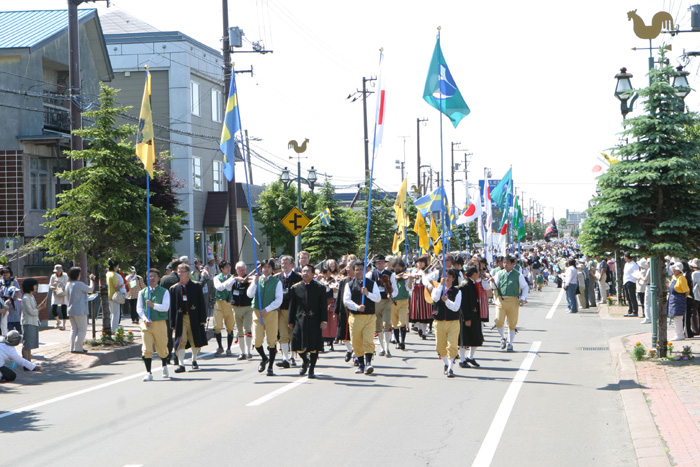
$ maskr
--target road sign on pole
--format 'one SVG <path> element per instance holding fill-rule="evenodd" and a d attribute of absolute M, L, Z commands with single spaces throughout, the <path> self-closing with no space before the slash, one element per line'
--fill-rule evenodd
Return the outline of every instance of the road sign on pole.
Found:
<path fill-rule="evenodd" d="M 310 222 L 309 218 L 296 207 L 293 207 L 288 214 L 284 216 L 281 222 L 295 237 L 299 235 L 302 231 Z"/>

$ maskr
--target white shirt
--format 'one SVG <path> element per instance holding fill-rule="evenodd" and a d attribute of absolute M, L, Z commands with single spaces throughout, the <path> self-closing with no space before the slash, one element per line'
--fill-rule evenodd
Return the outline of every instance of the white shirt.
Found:
<path fill-rule="evenodd" d="M 220 281 L 218 274 L 213 278 L 214 286 L 217 291 L 232 290 L 233 283 L 236 281 L 235 276 L 232 275 L 227 279 L 223 282 Z"/>
<path fill-rule="evenodd" d="M 444 303 L 448 309 L 454 312 L 458 312 L 460 308 L 461 304 L 461 291 L 458 291 L 454 301 L 452 301 L 448 298 Z M 435 287 L 431 293 L 431 297 L 435 303 L 442 300 L 442 294 L 443 286 L 442 284 L 437 287 Z"/>
<path fill-rule="evenodd" d="M 564 280 L 564 284 L 572 284 L 577 285 L 577 269 L 573 266 L 568 266 L 565 271 Z"/>
<path fill-rule="evenodd" d="M 629 261 L 631 262 L 626 262 L 624 267 L 623 274 L 623 285 L 629 282 L 636 283 L 636 279 L 634 273 L 638 271 L 639 267 L 635 261 Z"/>
<path fill-rule="evenodd" d="M 529 287 L 527 282 L 524 277 L 523 274 L 519 274 L 519 286 L 521 290 L 521 294 L 519 300 L 525 301 L 529 291 Z M 494 276 L 495 283 L 497 288 L 499 284 L 500 271 Z M 507 275 L 511 274 L 503 268 Z M 513 270 L 510 271 L 513 272 Z"/>
<path fill-rule="evenodd" d="M 438 266 L 440 267 L 434 269 L 431 273 L 429 273 L 426 280 L 431 281 L 439 281 L 441 273 L 442 273 L 442 266 Z M 464 279 L 462 272 L 455 269 L 458 275 L 457 282 L 456 280 L 455 286 L 456 286 L 461 283 Z M 451 268 L 447 268 L 445 269 L 449 269 Z"/>
<path fill-rule="evenodd" d="M 170 308 L 170 295 L 168 291 L 166 291 L 163 296 L 163 300 L 161 304 L 155 303 L 153 307 L 156 311 L 163 312 L 167 312 Z M 143 321 L 147 319 L 145 312 L 145 304 L 142 293 L 139 292 L 138 296 L 137 307 L 137 312 L 139 316 Z M 153 290 L 154 289 L 149 287 L 152 293 Z"/>
<path fill-rule="evenodd" d="M 352 294 L 350 285 L 351 281 L 347 283 L 344 289 L 343 302 L 347 309 L 353 311 L 357 311 L 361 304 L 355 303 L 352 299 Z M 372 290 L 368 292 L 367 298 L 368 298 L 374 302 L 377 303 L 381 301 L 381 296 L 375 281 Z"/>
<path fill-rule="evenodd" d="M 393 291 L 390 298 L 395 298 L 398 294 L 398 287 L 396 281 L 396 275 L 392 272 L 390 276 L 390 280 Z M 374 280 L 372 277 L 374 271 L 368 271 L 365 276 L 367 279 Z M 375 282 L 378 288 L 380 293 L 384 291 L 384 287 Z M 377 270 L 380 275 L 387 269 L 385 268 L 381 271 Z"/>
<path fill-rule="evenodd" d="M 283 291 L 282 282 L 278 280 L 275 292 L 275 299 L 266 307 L 261 310 L 266 312 L 270 311 L 278 310 L 283 301 Z M 257 281 L 252 281 L 247 290 L 247 296 L 251 298 L 255 297 L 257 289 Z M 268 280 L 270 276 L 260 276 L 259 280 Z"/>
<path fill-rule="evenodd" d="M 19 355 L 15 347 L 8 345 L 4 343 L 0 343 L 0 366 L 4 366 L 7 361 L 10 360 L 17 362 L 20 365 L 29 370 L 35 370 L 36 365 L 31 362 L 26 360 Z"/>

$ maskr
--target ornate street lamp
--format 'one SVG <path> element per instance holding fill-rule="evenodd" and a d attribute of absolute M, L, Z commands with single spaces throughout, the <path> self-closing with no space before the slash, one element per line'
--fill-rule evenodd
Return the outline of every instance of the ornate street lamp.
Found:
<path fill-rule="evenodd" d="M 679 65 L 676 69 L 679 74 L 673 78 L 672 86 L 676 89 L 676 94 L 679 98 L 683 99 L 689 94 L 691 89 L 687 79 L 689 72 L 683 70 L 683 67 Z"/>
<path fill-rule="evenodd" d="M 614 75 L 617 81 L 614 96 L 620 100 L 621 104 L 621 112 L 624 119 L 628 113 L 632 112 L 634 103 L 639 95 L 635 93 L 631 83 L 632 74 L 628 73 L 626 67 L 622 67 L 619 74 Z M 628 103 L 631 97 L 631 101 Z"/>

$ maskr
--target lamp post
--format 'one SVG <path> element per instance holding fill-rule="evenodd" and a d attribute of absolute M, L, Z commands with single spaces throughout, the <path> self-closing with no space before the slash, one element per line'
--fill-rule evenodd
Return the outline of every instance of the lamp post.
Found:
<path fill-rule="evenodd" d="M 280 176 L 280 180 L 283 184 L 285 191 L 293 182 L 297 181 L 297 207 L 301 212 L 301 184 L 303 183 L 307 185 L 311 190 L 313 192 L 317 179 L 316 169 L 312 166 L 308 174 L 307 178 L 301 178 L 301 167 L 300 160 L 298 160 L 298 176 L 294 178 L 290 178 L 290 172 L 286 166 Z M 298 262 L 298 254 L 302 249 L 302 244 L 301 233 L 296 237 L 295 244 L 295 257 Z"/>
<path fill-rule="evenodd" d="M 656 348 L 658 337 L 658 286 L 659 282 L 658 265 L 658 260 L 656 255 L 650 255 L 650 269 L 649 294 L 652 330 L 652 346 Z M 627 69 L 622 67 L 619 74 L 614 75 L 617 81 L 614 95 L 621 101 L 621 112 L 624 120 L 627 114 L 631 112 L 635 101 L 639 96 L 634 90 L 631 83 L 632 74 L 627 73 Z M 676 95 L 680 98 L 679 111 L 684 111 L 684 98 L 690 93 L 690 88 L 687 80 L 688 72 L 684 71 L 682 66 L 678 66 L 676 70 L 678 73 L 673 80 L 672 85 L 676 90 Z M 650 58 L 650 72 L 653 67 L 653 59 Z M 629 104 L 626 102 L 630 100 Z"/>

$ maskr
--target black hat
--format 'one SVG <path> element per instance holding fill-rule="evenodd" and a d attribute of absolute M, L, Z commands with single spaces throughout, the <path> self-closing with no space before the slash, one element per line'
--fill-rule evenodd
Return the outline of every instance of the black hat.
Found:
<path fill-rule="evenodd" d="M 386 260 L 385 256 L 381 254 L 374 255 L 373 262 L 383 261 L 387 261 Z"/>

